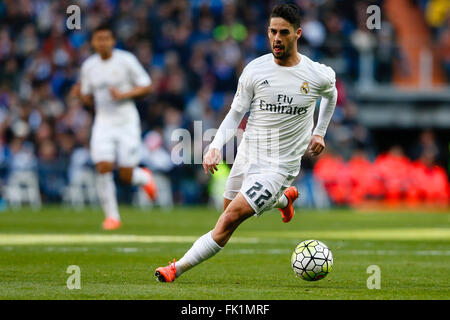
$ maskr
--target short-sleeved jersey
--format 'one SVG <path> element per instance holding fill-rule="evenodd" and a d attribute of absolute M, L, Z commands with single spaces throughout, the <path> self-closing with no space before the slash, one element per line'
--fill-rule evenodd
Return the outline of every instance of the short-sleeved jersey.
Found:
<path fill-rule="evenodd" d="M 250 112 L 243 141 L 245 145 L 242 149 L 250 155 L 250 161 L 269 170 L 285 172 L 295 175 L 299 172 L 301 159 L 309 144 L 314 124 L 313 118 L 316 101 L 320 96 L 328 97 L 332 96 L 335 86 L 335 72 L 329 67 L 313 61 L 304 55 L 299 54 L 301 60 L 296 66 L 284 67 L 275 63 L 273 55 L 270 53 L 251 61 L 244 69 L 240 77 L 238 87 L 231 108 L 239 112 Z"/>
<path fill-rule="evenodd" d="M 137 59 L 134 55 L 126 51 L 114 49 L 111 57 L 106 60 L 102 60 L 98 54 L 91 55 L 82 65 L 81 70 L 81 94 L 92 94 L 94 98 L 96 112 L 95 123 L 101 125 L 119 125 L 132 122 L 139 124 L 139 116 L 135 104 L 132 99 L 117 101 L 113 100 L 109 90 L 115 87 L 119 92 L 124 92 L 129 90 L 136 86 L 146 86 L 151 84 L 151 79 Z"/>

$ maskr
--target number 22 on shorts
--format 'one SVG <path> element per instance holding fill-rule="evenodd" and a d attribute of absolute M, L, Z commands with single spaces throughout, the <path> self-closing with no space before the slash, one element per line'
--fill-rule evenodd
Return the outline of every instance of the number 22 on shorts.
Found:
<path fill-rule="evenodd" d="M 266 202 L 262 200 L 269 200 L 272 196 L 268 189 L 264 189 L 263 193 L 260 194 L 257 199 L 253 201 L 260 209 L 265 203 Z M 263 187 L 263 185 L 258 182 L 254 182 L 256 183 L 250 188 L 246 191 L 246 194 L 250 197 L 248 198 L 253 199 L 257 193 L 261 193 L 260 192 Z"/>

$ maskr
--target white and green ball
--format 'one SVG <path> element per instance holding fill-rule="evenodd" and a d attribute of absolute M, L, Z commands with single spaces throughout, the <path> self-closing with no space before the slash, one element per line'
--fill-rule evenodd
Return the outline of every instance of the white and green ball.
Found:
<path fill-rule="evenodd" d="M 332 270 L 333 264 L 333 257 L 331 251 L 324 243 L 317 240 L 306 240 L 297 245 L 291 257 L 291 264 L 295 273 L 304 280 L 309 281 L 314 281 L 322 279 Z"/>

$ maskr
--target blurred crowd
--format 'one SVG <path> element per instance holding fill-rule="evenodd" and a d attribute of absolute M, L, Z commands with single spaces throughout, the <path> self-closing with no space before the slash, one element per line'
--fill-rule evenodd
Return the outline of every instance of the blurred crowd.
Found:
<path fill-rule="evenodd" d="M 446 73 L 447 81 L 450 81 L 450 2 L 446 0 L 417 0 L 417 2 L 424 14 L 425 20 L 431 28 L 433 35 L 433 44 L 436 48 L 440 56 L 440 59 L 443 63 L 443 69 Z"/>
<path fill-rule="evenodd" d="M 344 161 L 342 157 L 331 154 L 326 154 L 319 159 L 314 168 L 314 174 L 323 184 L 332 201 L 336 204 L 341 205 L 359 206 L 369 204 L 375 201 L 390 205 L 402 205 L 406 204 L 410 207 L 424 204 L 435 206 L 447 207 L 450 197 L 450 187 L 445 169 L 434 164 L 434 155 L 428 151 L 424 152 L 419 159 L 412 161 L 404 155 L 401 147 L 395 145 L 388 152 L 378 155 L 374 161 L 370 161 L 366 154 L 358 149 L 348 161 Z"/>
<path fill-rule="evenodd" d="M 172 132 L 179 127 L 193 132 L 193 121 L 202 120 L 202 129 L 217 128 L 229 108 L 240 73 L 249 61 L 270 51 L 266 35 L 269 13 L 276 1 L 188 0 L 97 0 L 62 1 L 40 0 L 2 0 L 0 7 L 0 186 L 4 186 L 15 171 L 30 170 L 38 174 L 41 191 L 45 201 L 61 201 L 63 188 L 80 168 L 92 166 L 89 155 L 89 139 L 94 113 L 69 92 L 78 79 L 80 65 L 91 53 L 89 42 L 90 32 L 102 22 L 110 22 L 116 31 L 117 47 L 134 53 L 153 79 L 154 93 L 137 101 L 144 136 L 143 153 L 143 164 L 171 178 L 175 203 L 201 203 L 207 200 L 207 177 L 202 176 L 200 165 L 174 166 L 167 160 L 176 142 L 171 139 Z M 355 1 L 300 0 L 296 2 L 302 10 L 303 35 L 299 43 L 301 52 L 332 67 L 337 72 L 338 104 L 328 136 L 330 146 L 346 159 L 350 158 L 357 148 L 375 157 L 370 132 L 357 122 L 357 104 L 347 97 L 346 89 L 349 84 L 358 81 L 361 55 L 369 49 L 375 52 L 374 68 L 376 81 L 390 83 L 392 75 L 392 57 L 396 55 L 395 34 L 388 21 L 382 21 L 383 27 L 379 30 L 369 30 L 365 27 L 367 5 L 380 2 Z M 81 7 L 81 30 L 66 29 L 66 7 L 75 3 Z"/>

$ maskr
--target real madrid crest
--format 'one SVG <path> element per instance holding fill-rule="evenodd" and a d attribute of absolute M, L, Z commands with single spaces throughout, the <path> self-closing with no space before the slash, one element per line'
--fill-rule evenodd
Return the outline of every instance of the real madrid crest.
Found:
<path fill-rule="evenodd" d="M 304 94 L 308 94 L 310 90 L 308 82 L 304 81 L 306 82 L 303 82 L 302 87 L 301 85 L 300 91 Z"/>

